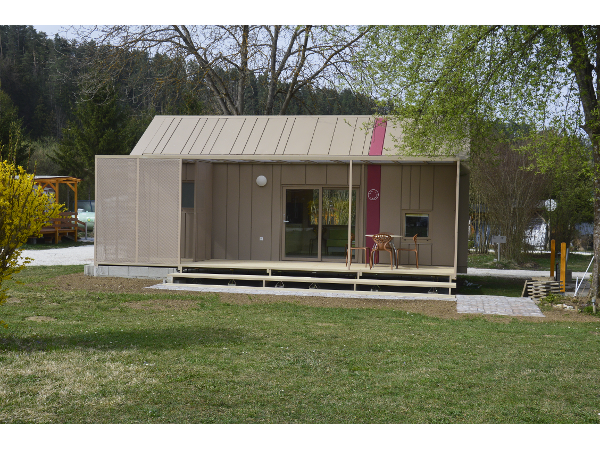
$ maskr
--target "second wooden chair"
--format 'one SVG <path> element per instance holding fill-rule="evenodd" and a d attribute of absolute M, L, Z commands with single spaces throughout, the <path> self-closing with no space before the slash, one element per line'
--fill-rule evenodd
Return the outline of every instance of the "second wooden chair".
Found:
<path fill-rule="evenodd" d="M 400 248 L 396 249 L 397 254 L 396 263 L 396 268 L 398 268 L 399 261 L 400 257 L 400 252 L 403 251 L 415 252 L 416 258 L 416 268 L 418 269 L 419 266 L 418 261 L 418 249 L 417 238 L 418 234 L 415 234 L 413 238 L 414 243 L 415 247 L 414 249 L 410 248 Z"/>
<path fill-rule="evenodd" d="M 365 254 L 365 267 L 366 267 L 368 263 L 371 269 L 370 251 L 369 247 L 355 247 L 355 236 L 353 233 L 351 236 L 351 245 L 350 252 L 348 252 L 347 243 L 346 246 L 346 264 L 349 268 L 350 267 L 352 262 L 352 250 L 364 250 Z M 349 259 L 349 255 L 350 253 L 350 257 Z"/>

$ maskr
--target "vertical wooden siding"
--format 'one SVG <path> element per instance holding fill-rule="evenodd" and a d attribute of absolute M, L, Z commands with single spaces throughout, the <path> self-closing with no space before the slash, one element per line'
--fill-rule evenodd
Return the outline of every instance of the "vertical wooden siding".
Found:
<path fill-rule="evenodd" d="M 282 185 L 303 185 L 307 183 L 315 185 L 346 187 L 348 180 L 348 167 L 344 165 L 300 165 L 258 164 L 213 164 L 212 225 L 212 258 L 217 259 L 262 260 L 279 260 L 281 248 L 281 232 L 283 220 L 282 201 Z M 361 172 L 360 166 L 354 166 L 353 177 L 356 185 L 360 182 Z M 263 175 L 268 179 L 266 187 L 259 187 L 255 180 L 259 175 Z M 357 228 L 362 231 L 362 223 Z"/>
<path fill-rule="evenodd" d="M 299 185 L 346 186 L 348 182 L 348 167 L 343 165 L 259 164 L 213 164 L 212 223 L 212 259 L 265 260 L 279 260 L 281 256 L 281 235 L 283 211 L 282 185 Z M 417 211 L 428 213 L 430 217 L 430 239 L 420 244 L 420 265 L 452 265 L 454 252 L 455 165 L 382 165 L 380 229 L 395 234 L 404 234 L 404 213 Z M 362 168 L 355 165 L 353 173 L 355 185 L 360 183 L 359 198 L 363 206 L 365 180 L 361 179 Z M 414 255 L 403 251 L 401 262 L 414 264 Z M 359 219 L 357 230 L 359 242 L 363 241 L 364 225 Z M 260 175 L 264 175 L 268 181 L 265 187 L 257 186 L 255 180 Z M 410 244 L 412 240 L 403 239 L 403 244 Z M 382 255 L 381 263 L 389 257 Z M 396 245 L 401 244 L 397 238 Z"/>
<path fill-rule="evenodd" d="M 196 245 L 195 260 L 205 260 L 212 258 L 212 220 L 213 210 L 212 206 L 213 200 L 213 170 L 212 164 L 199 162 L 195 164 L 196 168 L 195 190 L 195 213 L 196 235 Z"/>
<path fill-rule="evenodd" d="M 421 212 L 429 214 L 430 224 L 430 240 L 420 240 L 419 249 L 419 265 L 453 265 L 454 243 L 455 165 L 405 165 L 399 166 L 383 165 L 381 170 L 380 231 L 386 231 L 392 234 L 404 235 L 404 215 L 408 212 Z M 400 262 L 404 264 L 414 264 L 414 254 L 407 252 L 402 252 Z M 413 248 L 411 239 L 396 240 L 394 244 Z M 389 255 L 382 253 L 380 257 L 380 263 L 389 262 Z"/>

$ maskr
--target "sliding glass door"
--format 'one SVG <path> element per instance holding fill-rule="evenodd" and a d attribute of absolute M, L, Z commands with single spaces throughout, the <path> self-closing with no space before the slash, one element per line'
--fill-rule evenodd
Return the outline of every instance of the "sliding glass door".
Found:
<path fill-rule="evenodd" d="M 319 255 L 319 227 L 320 193 L 320 189 L 286 189 L 285 195 L 284 240 L 285 258 L 297 259 L 318 259 Z"/>
<path fill-rule="evenodd" d="M 348 239 L 348 189 L 326 188 L 320 187 L 308 189 L 285 188 L 284 239 L 284 259 L 321 260 L 344 260 Z M 356 208 L 356 190 L 352 190 L 351 234 L 355 234 Z"/>

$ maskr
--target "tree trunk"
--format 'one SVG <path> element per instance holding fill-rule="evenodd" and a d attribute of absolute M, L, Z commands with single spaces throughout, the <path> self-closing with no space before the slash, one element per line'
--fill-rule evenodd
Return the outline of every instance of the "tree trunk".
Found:
<path fill-rule="evenodd" d="M 568 65 L 575 77 L 579 92 L 579 96 L 585 119 L 582 129 L 588 134 L 593 147 L 594 198 L 594 266 L 592 278 L 591 294 L 594 299 L 598 299 L 600 275 L 599 271 L 600 243 L 600 134 L 599 112 L 597 93 L 594 88 L 594 71 L 598 70 L 591 63 L 582 26 L 566 26 L 562 28 L 566 35 L 571 51 L 571 60 Z M 596 28 L 596 52 L 600 52 L 600 28 Z M 600 55 L 596 54 L 596 63 L 600 60 Z"/>
<path fill-rule="evenodd" d="M 600 138 L 592 139 L 593 145 L 593 159 L 594 181 L 594 215 L 593 238 L 594 259 L 591 289 L 591 295 L 594 300 L 594 310 L 596 307 L 596 301 L 598 298 L 600 282 L 600 266 L 599 262 L 600 256 L 600 153 L 599 142 Z"/>

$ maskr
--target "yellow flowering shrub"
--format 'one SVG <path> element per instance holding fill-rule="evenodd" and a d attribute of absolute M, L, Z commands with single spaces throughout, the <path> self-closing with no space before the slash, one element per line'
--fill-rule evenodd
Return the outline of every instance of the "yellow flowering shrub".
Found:
<path fill-rule="evenodd" d="M 21 246 L 27 242 L 28 238 L 40 236 L 42 227 L 52 219 L 57 218 L 65 205 L 54 203 L 54 196 L 45 194 L 41 187 L 35 187 L 33 175 L 26 173 L 22 167 L 16 166 L 6 161 L 0 161 L 0 305 L 6 301 L 7 289 L 3 283 L 23 269 L 27 263 L 31 262 L 30 258 L 20 259 L 21 251 Z M 6 325 L 0 320 L 0 325 Z"/>

